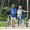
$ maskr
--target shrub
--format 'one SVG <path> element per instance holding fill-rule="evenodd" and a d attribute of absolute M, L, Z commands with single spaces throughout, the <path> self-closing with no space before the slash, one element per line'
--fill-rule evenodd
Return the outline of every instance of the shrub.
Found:
<path fill-rule="evenodd" d="M 0 21 L 6 21 L 7 19 L 7 17 L 1 18 L 3 17 L 0 17 Z"/>

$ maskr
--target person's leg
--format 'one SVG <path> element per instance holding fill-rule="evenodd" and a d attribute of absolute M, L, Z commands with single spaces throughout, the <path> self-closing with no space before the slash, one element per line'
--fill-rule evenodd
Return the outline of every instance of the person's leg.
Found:
<path fill-rule="evenodd" d="M 18 27 L 19 25 L 19 20 L 20 20 L 18 16 Z"/>
<path fill-rule="evenodd" d="M 20 20 L 19 21 L 21 26 L 22 24 L 22 17 L 20 15 Z"/>
<path fill-rule="evenodd" d="M 15 27 L 15 19 L 13 22 L 13 26 Z"/>
<path fill-rule="evenodd" d="M 15 19 L 17 19 L 13 17 L 11 18 L 12 22 L 12 27 L 15 27 Z"/>
<path fill-rule="evenodd" d="M 13 19 L 12 21 L 12 28 L 13 26 Z"/>
<path fill-rule="evenodd" d="M 13 18 L 11 16 L 11 24 L 13 28 Z"/>
<path fill-rule="evenodd" d="M 13 23 L 14 28 L 15 26 L 15 22 L 16 18 L 14 16 L 13 20 L 14 18 Z"/>

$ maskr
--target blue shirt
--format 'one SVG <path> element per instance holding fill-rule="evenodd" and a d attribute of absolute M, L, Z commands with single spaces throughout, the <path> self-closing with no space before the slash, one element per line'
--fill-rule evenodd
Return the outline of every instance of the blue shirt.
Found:
<path fill-rule="evenodd" d="M 16 11 L 17 13 L 16 8 L 10 7 L 12 8 L 9 8 L 11 18 L 12 17 L 16 17 Z"/>

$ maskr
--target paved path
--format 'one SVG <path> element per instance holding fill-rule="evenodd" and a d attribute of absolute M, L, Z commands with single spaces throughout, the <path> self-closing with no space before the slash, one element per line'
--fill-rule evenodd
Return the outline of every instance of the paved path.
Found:
<path fill-rule="evenodd" d="M 6 28 L 5 27 L 1 27 L 0 30 L 30 30 L 30 28 L 25 28 L 27 27 L 23 28 L 22 27 L 14 28 L 10 27 Z"/>
<path fill-rule="evenodd" d="M 19 29 L 24 30 L 22 29 L 27 30 L 27 29 L 30 30 L 30 22 L 28 22 L 29 24 L 28 25 L 28 29 L 24 23 L 21 24 L 23 25 L 18 27 L 17 23 L 15 27 L 14 27 L 8 26 L 10 27 L 5 28 L 7 27 L 0 27 L 0 30 L 21 30 Z"/>

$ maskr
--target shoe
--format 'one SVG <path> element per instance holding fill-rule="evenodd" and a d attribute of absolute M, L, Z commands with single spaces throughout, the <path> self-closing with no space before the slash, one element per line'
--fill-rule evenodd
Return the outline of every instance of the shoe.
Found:
<path fill-rule="evenodd" d="M 14 27 L 16 26 L 11 26 Z"/>

